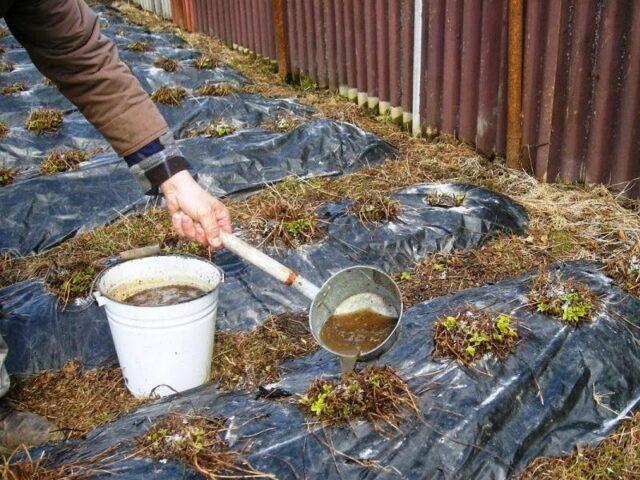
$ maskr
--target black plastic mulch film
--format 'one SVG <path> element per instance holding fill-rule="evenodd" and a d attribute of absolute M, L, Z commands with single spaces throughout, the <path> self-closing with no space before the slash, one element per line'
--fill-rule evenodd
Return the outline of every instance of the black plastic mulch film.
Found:
<path fill-rule="evenodd" d="M 134 450 L 133 440 L 170 411 L 230 418 L 228 440 L 232 448 L 252 439 L 247 457 L 255 468 L 282 478 L 505 478 L 523 469 L 535 456 L 567 453 L 578 443 L 596 444 L 636 406 L 640 393 L 640 347 L 636 338 L 640 301 L 614 287 L 594 263 L 576 262 L 557 266 L 565 276 L 587 284 L 602 300 L 594 321 L 576 328 L 525 309 L 531 274 L 428 301 L 406 310 L 397 343 L 377 362 L 394 366 L 419 398 L 420 418 L 407 418 L 391 436 L 382 435 L 365 422 L 355 422 L 348 428 L 322 428 L 308 425 L 298 408 L 288 402 L 259 399 L 257 393 L 219 393 L 214 383 L 157 401 L 89 433 L 87 438 L 34 450 L 33 455 L 45 452 L 56 465 L 88 458 L 114 446 L 109 458 L 126 457 Z M 16 185 L 0 188 L 4 221 L 0 228 L 0 248 L 23 254 L 42 251 L 77 233 L 109 222 L 121 214 L 147 205 L 125 166 L 111 152 L 101 153 L 79 170 L 44 178 L 34 174 L 43 153 L 53 147 L 106 148 L 101 136 L 51 87 L 40 85 L 0 106 L 0 118 L 13 128 L 0 145 L 4 163 L 26 168 Z M 223 138 L 186 138 L 179 141 L 207 188 L 218 195 L 244 194 L 292 174 L 306 177 L 342 174 L 395 155 L 392 147 L 352 125 L 321 120 L 310 121 L 287 133 L 274 133 L 256 127 L 265 119 L 284 114 L 305 117 L 313 112 L 307 107 L 292 101 L 241 94 L 215 98 L 189 97 L 185 108 L 161 107 L 177 137 L 216 118 L 232 123 L 242 130 Z M 339 269 L 358 264 L 373 264 L 389 272 L 402 271 L 433 252 L 476 247 L 499 232 L 523 234 L 527 219 L 524 209 L 507 197 L 469 184 L 411 186 L 393 195 L 401 205 L 398 219 L 379 225 L 362 225 L 344 201 L 320 207 L 317 214 L 326 225 L 327 236 L 317 244 L 270 252 L 318 284 Z M 79 358 L 88 367 L 115 363 L 115 354 L 104 313 L 88 300 L 77 301 L 61 311 L 39 278 L 0 289 L 0 331 L 10 347 L 7 365 L 11 373 L 28 373 L 59 367 L 70 358 Z M 227 66 L 204 72 L 187 66 L 198 54 L 173 35 L 147 33 L 99 6 L 106 33 L 123 48 L 132 41 L 152 39 L 157 51 L 148 53 L 120 51 L 148 92 L 171 80 L 191 90 L 211 78 L 239 86 L 246 80 Z M 514 354 L 501 361 L 488 355 L 470 368 L 433 357 L 432 324 L 445 314 L 473 307 L 512 315 L 521 337 Z M 217 321 L 219 330 L 244 330 L 258 325 L 270 314 L 307 309 L 307 301 L 225 251 L 213 258 L 225 271 Z M 322 350 L 281 365 L 281 381 L 265 388 L 278 388 L 292 396 L 303 393 L 316 376 L 339 376 L 337 360 Z M 93 478 L 201 478 L 197 472 L 180 464 L 133 457 L 111 463 L 102 473 L 98 461 Z M 25 112 L 42 100 L 67 112 L 62 134 L 35 138 L 23 131 Z M 35 84 L 42 80 L 10 35 L 0 41 L 9 48 L 5 56 L 22 67 L 0 77 Z M 428 205 L 430 191 L 465 196 L 461 205 L 451 208 Z M 180 77 L 150 67 L 158 54 L 181 61 Z"/>

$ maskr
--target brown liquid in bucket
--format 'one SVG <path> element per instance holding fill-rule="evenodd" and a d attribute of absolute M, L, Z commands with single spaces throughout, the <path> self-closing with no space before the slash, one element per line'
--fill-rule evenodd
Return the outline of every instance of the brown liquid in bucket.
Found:
<path fill-rule="evenodd" d="M 333 351 L 346 356 L 354 356 L 374 349 L 386 339 L 393 330 L 397 322 L 397 318 L 385 316 L 368 309 L 364 309 L 350 313 L 330 316 L 320 330 L 320 340 Z"/>
<path fill-rule="evenodd" d="M 131 305 L 146 307 L 157 306 L 164 306 L 171 305 L 187 301 L 198 297 L 206 293 L 204 289 L 188 285 L 168 285 L 170 286 L 155 287 L 143 290 L 127 297 L 122 302 Z"/>

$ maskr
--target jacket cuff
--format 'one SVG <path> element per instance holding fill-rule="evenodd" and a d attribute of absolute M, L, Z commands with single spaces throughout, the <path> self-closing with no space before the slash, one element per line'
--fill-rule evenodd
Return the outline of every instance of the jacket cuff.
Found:
<path fill-rule="evenodd" d="M 148 195 L 153 195 L 158 193 L 158 186 L 175 174 L 184 170 L 190 170 L 190 166 L 179 149 L 171 132 L 167 132 L 158 138 L 131 154 L 125 156 L 124 158 L 141 189 Z"/>

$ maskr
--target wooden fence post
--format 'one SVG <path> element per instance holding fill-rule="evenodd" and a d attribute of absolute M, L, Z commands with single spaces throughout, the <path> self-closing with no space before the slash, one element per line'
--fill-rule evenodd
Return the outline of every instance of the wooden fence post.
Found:
<path fill-rule="evenodd" d="M 274 32 L 275 32 L 276 48 L 279 75 L 283 81 L 287 81 L 290 79 L 291 69 L 287 40 L 288 36 L 287 27 L 287 0 L 273 0 Z"/>

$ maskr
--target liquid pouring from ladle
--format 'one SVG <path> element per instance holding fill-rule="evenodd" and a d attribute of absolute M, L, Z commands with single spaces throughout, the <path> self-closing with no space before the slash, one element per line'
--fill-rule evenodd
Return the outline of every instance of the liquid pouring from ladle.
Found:
<path fill-rule="evenodd" d="M 311 332 L 317 342 L 325 349 L 339 357 L 342 373 L 353 370 L 357 360 L 369 360 L 377 357 L 390 348 L 396 338 L 402 314 L 402 301 L 400 292 L 394 281 L 383 272 L 372 267 L 364 266 L 350 267 L 333 274 L 320 288 L 281 263 L 235 236 L 222 231 L 220 235 L 224 247 L 288 286 L 300 292 L 312 302 L 309 312 L 309 324 Z M 363 311 L 373 312 L 377 316 L 396 320 L 388 334 L 377 343 L 364 351 L 356 350 L 356 354 L 337 351 L 329 346 L 321 337 L 321 329 L 331 316 L 347 316 Z"/>

